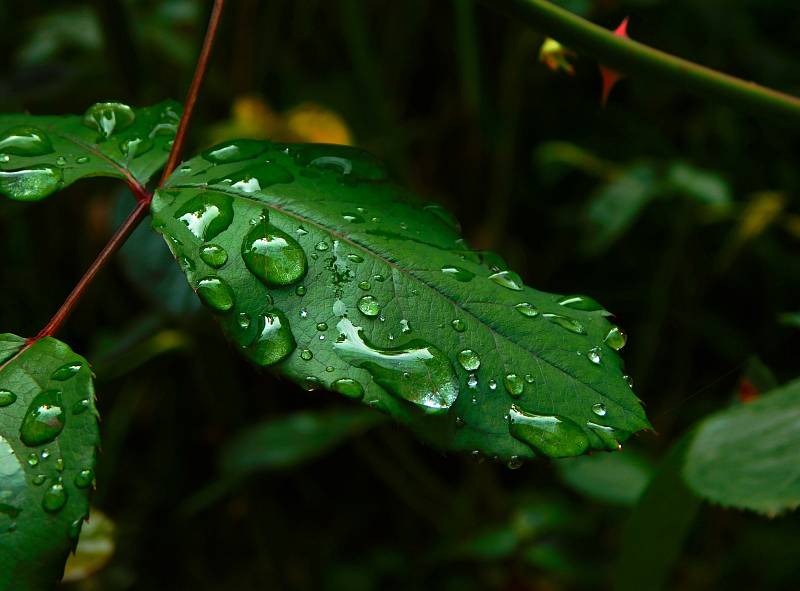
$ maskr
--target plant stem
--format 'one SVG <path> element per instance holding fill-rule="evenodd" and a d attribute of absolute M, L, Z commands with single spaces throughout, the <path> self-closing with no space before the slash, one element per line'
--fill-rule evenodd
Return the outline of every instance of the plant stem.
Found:
<path fill-rule="evenodd" d="M 185 101 L 182 115 L 171 151 L 166 165 L 163 170 L 159 185 L 160 187 L 173 171 L 177 164 L 181 155 L 189 122 L 191 118 L 199 91 L 203 81 L 213 46 L 224 5 L 224 0 L 215 0 L 211 13 L 202 48 L 197 62 L 192 80 Z"/>
<path fill-rule="evenodd" d="M 524 22 L 559 41 L 594 57 L 604 65 L 629 75 L 664 83 L 705 95 L 749 112 L 778 117 L 800 127 L 800 99 L 796 97 L 740 79 L 674 56 L 625 37 L 619 36 L 545 0 L 483 0 L 486 4 Z"/>
<path fill-rule="evenodd" d="M 120 248 L 142 220 L 146 217 L 149 209 L 149 201 L 138 201 L 135 208 L 111 238 L 81 279 L 49 322 L 32 340 L 37 340 L 47 336 L 54 336 L 71 313 L 78 302 L 84 294 L 89 285 L 115 252 Z"/>

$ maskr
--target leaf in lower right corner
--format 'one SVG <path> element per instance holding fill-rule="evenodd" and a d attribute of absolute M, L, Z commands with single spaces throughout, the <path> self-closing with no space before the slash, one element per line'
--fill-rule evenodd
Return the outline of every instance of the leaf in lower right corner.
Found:
<path fill-rule="evenodd" d="M 800 506 L 800 473 L 798 469 L 798 450 L 800 446 L 800 379 L 745 404 L 741 404 L 714 414 L 701 423 L 688 451 L 684 474 L 687 483 L 694 492 L 714 503 L 724 506 L 750 510 L 767 515 L 776 515 Z"/>
<path fill-rule="evenodd" d="M 76 354 L 65 344 L 52 338 L 44 338 L 27 347 L 25 339 L 4 333 L 0 338 L 0 589 L 30 590 L 49 589 L 60 579 L 68 553 L 73 547 L 88 511 L 88 499 L 94 476 L 95 451 L 99 438 L 91 371 L 86 360 Z"/>

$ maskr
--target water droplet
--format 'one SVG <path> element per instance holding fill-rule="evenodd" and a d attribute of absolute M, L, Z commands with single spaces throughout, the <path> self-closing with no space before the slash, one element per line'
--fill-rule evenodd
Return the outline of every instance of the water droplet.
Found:
<path fill-rule="evenodd" d="M 364 390 L 360 383 L 355 380 L 348 378 L 340 378 L 333 382 L 331 387 L 334 391 L 356 400 L 363 398 L 364 394 Z"/>
<path fill-rule="evenodd" d="M 68 536 L 71 541 L 75 544 L 78 542 L 83 522 L 85 518 L 81 517 L 74 520 L 70 525 L 68 529 Z"/>
<path fill-rule="evenodd" d="M 344 220 L 353 223 L 364 223 L 364 218 L 358 214 L 354 213 L 344 212 L 342 216 Z"/>
<path fill-rule="evenodd" d="M 367 281 L 360 281 L 358 285 L 359 288 L 365 291 L 369 291 L 371 288 L 371 284 Z"/>
<path fill-rule="evenodd" d="M 413 340 L 399 347 L 383 349 L 374 346 L 367 341 L 360 328 L 355 326 L 347 319 L 342 319 L 337 325 L 340 335 L 333 347 L 338 355 L 355 366 L 366 369 L 373 377 L 376 383 L 395 396 L 413 403 L 430 412 L 440 412 L 449 408 L 458 397 L 458 384 L 455 373 L 446 355 L 432 345 L 420 340 Z"/>
<path fill-rule="evenodd" d="M 495 390 L 497 388 L 497 384 L 496 380 L 492 379 L 490 379 L 488 383 L 489 387 L 491 390 Z"/>
<path fill-rule="evenodd" d="M 305 295 L 306 291 L 306 287 L 302 285 L 299 285 L 295 290 L 296 295 L 301 296 Z"/>
<path fill-rule="evenodd" d="M 308 316 L 308 312 L 306 308 L 302 308 L 299 310 L 299 314 L 301 318 L 307 318 Z"/>
<path fill-rule="evenodd" d="M 10 156 L 6 154 L 0 154 L 0 163 L 6 163 L 10 161 Z"/>
<path fill-rule="evenodd" d="M 232 197 L 225 195 L 207 192 L 192 198 L 175 213 L 175 218 L 184 223 L 191 233 L 200 240 L 205 242 L 214 238 L 229 227 L 233 220 Z"/>
<path fill-rule="evenodd" d="M 228 259 L 228 255 L 225 249 L 219 245 L 211 244 L 201 246 L 200 253 L 200 258 L 208 265 L 216 269 L 223 267 L 226 263 Z"/>
<path fill-rule="evenodd" d="M 441 266 L 441 271 L 447 275 L 461 282 L 468 282 L 474 278 L 475 274 L 467 270 L 460 267 L 454 266 Z"/>
<path fill-rule="evenodd" d="M 329 247 L 328 243 L 323 240 L 321 241 L 320 241 L 315 245 L 315 249 L 322 252 L 326 251 L 330 248 Z"/>
<path fill-rule="evenodd" d="M 4 407 L 8 406 L 12 404 L 17 400 L 17 396 L 14 392 L 4 389 L 0 389 L 0 407 Z"/>
<path fill-rule="evenodd" d="M 544 455 L 555 458 L 579 455 L 585 452 L 589 445 L 588 437 L 581 427 L 567 418 L 554 415 L 544 415 L 525 412 L 513 404 L 509 412 L 509 431 L 512 436 Z"/>
<path fill-rule="evenodd" d="M 316 324 L 316 326 L 317 330 L 325 332 L 323 331 L 325 331 L 329 328 L 328 327 L 327 323 L 323 322 Z"/>
<path fill-rule="evenodd" d="M 55 469 L 59 472 L 63 472 L 65 466 L 63 458 L 62 459 L 61 457 L 56 460 L 55 465 Z"/>
<path fill-rule="evenodd" d="M 600 365 L 601 361 L 601 351 L 599 347 L 594 347 L 587 352 L 587 357 L 592 363 Z"/>
<path fill-rule="evenodd" d="M 294 349 L 296 345 L 288 321 L 283 314 L 277 311 L 267 314 L 259 319 L 258 335 L 255 339 L 245 350 L 246 355 L 257 364 L 261 366 L 273 365 L 286 358 Z"/>
<path fill-rule="evenodd" d="M 43 474 L 37 474 L 32 480 L 33 484 L 36 486 L 41 486 L 47 479 L 47 477 Z"/>
<path fill-rule="evenodd" d="M 325 371 L 331 373 L 335 371 L 335 368 L 332 366 L 326 366 Z"/>
<path fill-rule="evenodd" d="M 39 459 L 38 454 L 34 453 L 30 453 L 28 457 L 27 462 L 29 466 L 34 467 L 38 465 L 39 463 Z"/>
<path fill-rule="evenodd" d="M 312 359 L 313 358 L 313 354 L 311 350 L 307 349 L 303 349 L 300 355 L 302 359 L 307 361 Z"/>
<path fill-rule="evenodd" d="M 86 163 L 90 160 L 88 156 L 80 156 L 76 158 L 76 163 L 80 164 L 84 164 Z"/>
<path fill-rule="evenodd" d="M 463 428 L 466 424 L 465 420 L 460 416 L 456 416 L 455 420 L 455 424 L 456 428 Z"/>
<path fill-rule="evenodd" d="M 459 352 L 457 357 L 460 364 L 466 371 L 474 371 L 480 368 L 480 359 L 478 354 L 474 351 L 470 349 L 466 349 Z"/>
<path fill-rule="evenodd" d="M 321 380 L 314 376 L 306 376 L 302 382 L 302 386 L 306 391 L 310 392 L 321 389 L 323 386 Z"/>
<path fill-rule="evenodd" d="M 468 378 L 467 383 L 468 387 L 473 388 L 475 388 L 478 384 L 478 380 L 475 374 L 470 374 Z"/>
<path fill-rule="evenodd" d="M 576 334 L 586 334 L 586 331 L 582 324 L 576 320 L 557 314 L 547 313 L 542 316 L 551 322 Z"/>
<path fill-rule="evenodd" d="M 406 319 L 401 319 L 400 322 L 401 327 L 401 331 L 403 334 L 407 334 L 413 331 L 408 320 Z"/>
<path fill-rule="evenodd" d="M 534 382 L 534 378 L 532 374 L 529 373 L 525 375 L 524 378 L 527 383 L 532 383 Z"/>
<path fill-rule="evenodd" d="M 451 327 L 458 332 L 464 332 L 466 328 L 466 326 L 463 320 L 459 319 L 454 319 L 451 323 Z"/>
<path fill-rule="evenodd" d="M 627 334 L 623 330 L 618 327 L 614 326 L 608 332 L 604 340 L 612 349 L 619 351 L 624 347 L 627 341 Z"/>
<path fill-rule="evenodd" d="M 40 156 L 54 152 L 50 139 L 44 131 L 35 127 L 27 126 L 15 126 L 3 132 L 0 136 L 0 153 L 22 156 Z"/>
<path fill-rule="evenodd" d="M 598 311 L 604 309 L 597 301 L 590 297 L 581 295 L 573 295 L 564 297 L 558 301 L 558 304 L 568 308 L 586 311 Z"/>
<path fill-rule="evenodd" d="M 245 330 L 249 328 L 251 320 L 249 314 L 242 312 L 237 315 L 237 322 L 240 327 Z"/>
<path fill-rule="evenodd" d="M 79 373 L 83 366 L 81 362 L 77 361 L 75 362 L 67 363 L 54 371 L 50 378 L 56 381 L 66 381 Z"/>
<path fill-rule="evenodd" d="M 46 512 L 55 513 L 61 510 L 67 502 L 67 493 L 62 482 L 57 482 L 52 485 L 45 493 L 42 500 L 42 507 Z"/>
<path fill-rule="evenodd" d="M 349 260 L 354 263 L 359 263 L 363 262 L 364 258 L 359 255 L 355 254 L 348 254 L 347 256 L 348 260 Z"/>
<path fill-rule="evenodd" d="M 0 435 L 0 514 L 5 514 L 13 519 L 19 515 L 20 510 L 15 504 L 24 502 L 24 498 L 28 493 L 24 467 L 11 445 L 4 437 Z M 9 549 L 5 540 L 3 544 L 4 552 L 4 558 Z"/>
<path fill-rule="evenodd" d="M 31 402 L 21 424 L 20 431 L 20 438 L 24 444 L 32 447 L 53 441 L 61 432 L 65 424 L 65 420 L 61 390 L 46 390 L 36 395 Z"/>
<path fill-rule="evenodd" d="M 607 412 L 605 404 L 601 403 L 597 403 L 592 405 L 592 409 L 593 413 L 599 416 L 605 416 Z"/>
<path fill-rule="evenodd" d="M 504 386 L 509 394 L 514 397 L 519 397 L 523 394 L 524 386 L 523 378 L 514 373 L 505 374 L 504 381 Z"/>
<path fill-rule="evenodd" d="M 66 158 L 62 156 L 58 156 L 56 159 L 56 165 L 60 167 L 64 167 L 65 166 L 67 162 Z"/>
<path fill-rule="evenodd" d="M 523 290 L 523 283 L 519 275 L 512 271 L 500 271 L 489 276 L 490 279 L 499 285 L 512 290 L 519 291 Z"/>
<path fill-rule="evenodd" d="M 61 170 L 48 165 L 35 165 L 24 169 L 12 171 L 0 171 L 0 193 L 11 199 L 22 201 L 36 201 L 44 198 L 51 194 L 61 186 L 63 179 Z"/>
<path fill-rule="evenodd" d="M 153 148 L 153 143 L 151 139 L 135 136 L 135 137 L 124 139 L 120 144 L 120 151 L 125 155 L 132 159 L 138 158 Z"/>
<path fill-rule="evenodd" d="M 520 469 L 524 464 L 524 460 L 518 456 L 511 456 L 507 464 L 507 467 L 512 470 Z"/>
<path fill-rule="evenodd" d="M 375 317 L 380 313 L 381 307 L 379 303 L 375 297 L 370 295 L 365 295 L 358 300 L 357 308 L 366 316 Z"/>
<path fill-rule="evenodd" d="M 197 287 L 197 294 L 205 305 L 214 311 L 223 312 L 229 311 L 233 306 L 235 302 L 235 296 L 230 286 L 222 279 L 218 277 L 207 277 L 199 281 Z"/>
<path fill-rule="evenodd" d="M 298 236 L 304 236 L 308 234 L 308 232 L 303 226 L 299 226 L 295 231 Z"/>
<path fill-rule="evenodd" d="M 539 313 L 538 309 L 533 305 L 527 302 L 522 302 L 514 306 L 517 311 L 521 314 L 527 317 L 536 317 Z"/>
<path fill-rule="evenodd" d="M 48 459 L 50 456 L 50 454 L 49 449 L 46 448 L 41 451 L 40 456 L 41 459 L 44 460 Z"/>
<path fill-rule="evenodd" d="M 267 142 L 263 141 L 246 139 L 242 140 L 234 140 L 221 143 L 202 153 L 203 158 L 213 163 L 220 164 L 238 162 L 252 158 L 261 154 L 266 151 L 269 145 Z"/>
<path fill-rule="evenodd" d="M 617 430 L 611 427 L 588 421 L 587 420 L 586 425 L 591 430 L 593 434 L 597 436 L 605 449 L 612 451 L 621 449 L 622 447 L 618 440 Z"/>
<path fill-rule="evenodd" d="M 632 390 L 633 387 L 633 380 L 631 376 L 627 375 L 623 375 L 623 379 Z"/>
<path fill-rule="evenodd" d="M 97 131 L 101 134 L 100 141 L 107 139 L 112 135 L 131 126 L 135 119 L 135 113 L 130 107 L 124 104 L 116 102 L 104 102 L 94 104 L 84 113 L 83 124 L 88 127 Z"/>
<path fill-rule="evenodd" d="M 278 287 L 292 284 L 302 279 L 307 271 L 307 259 L 301 246 L 288 234 L 263 221 L 252 228 L 248 233 L 243 243 L 242 256 L 248 269 L 266 285 Z"/>
<path fill-rule="evenodd" d="M 78 401 L 72 406 L 71 411 L 73 415 L 77 415 L 81 414 L 87 410 L 90 406 L 90 401 L 87 399 L 83 399 Z"/>

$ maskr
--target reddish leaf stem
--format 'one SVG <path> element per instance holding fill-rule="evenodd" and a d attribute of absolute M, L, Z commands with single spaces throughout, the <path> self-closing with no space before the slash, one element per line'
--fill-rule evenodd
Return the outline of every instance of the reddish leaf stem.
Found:
<path fill-rule="evenodd" d="M 160 187 L 172 172 L 178 163 L 182 151 L 189 122 L 191 118 L 199 91 L 203 81 L 215 39 L 225 0 L 215 0 L 209 20 L 208 26 L 201 51 L 198 59 L 193 77 L 185 101 L 182 115 L 173 145 L 169 155 L 168 161 L 163 171 L 159 184 Z"/>
<path fill-rule="evenodd" d="M 142 220 L 146 217 L 149 209 L 149 200 L 138 201 L 135 208 L 115 233 L 66 299 L 59 309 L 48 323 L 31 341 L 35 341 L 44 337 L 55 335 L 72 312 L 78 302 L 84 294 L 89 285 L 98 273 L 106 264 L 114 253 L 120 248 Z"/>

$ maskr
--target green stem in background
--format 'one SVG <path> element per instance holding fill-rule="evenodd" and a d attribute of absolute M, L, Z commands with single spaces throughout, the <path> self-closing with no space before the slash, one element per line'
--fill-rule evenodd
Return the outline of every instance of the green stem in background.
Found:
<path fill-rule="evenodd" d="M 634 77 L 658 81 L 705 95 L 749 112 L 779 117 L 800 127 L 800 99 L 796 97 L 740 79 L 674 56 L 625 37 L 617 36 L 605 29 L 567 11 L 545 0 L 484 0 L 485 4 L 499 10 L 564 43 L 595 58 L 604 65 Z"/>

